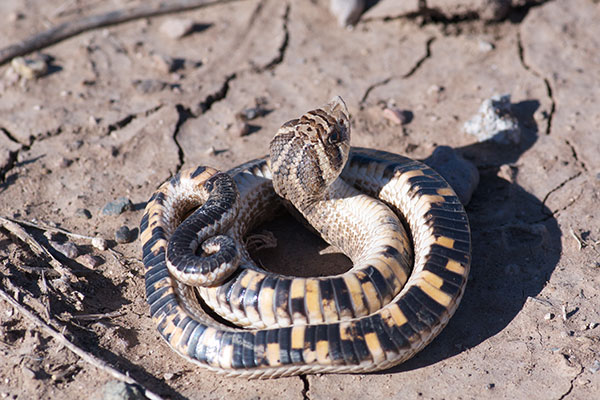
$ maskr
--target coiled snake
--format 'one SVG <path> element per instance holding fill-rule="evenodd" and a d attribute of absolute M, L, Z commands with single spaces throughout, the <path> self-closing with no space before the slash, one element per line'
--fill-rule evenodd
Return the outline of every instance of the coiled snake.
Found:
<path fill-rule="evenodd" d="M 167 343 L 185 358 L 207 368 L 227 374 L 264 378 L 319 372 L 364 372 L 384 369 L 405 361 L 429 343 L 444 327 L 460 303 L 470 266 L 470 233 L 466 212 L 452 189 L 436 172 L 419 162 L 395 154 L 349 146 L 350 130 L 347 108 L 339 96 L 326 105 L 282 126 L 270 144 L 271 156 L 248 162 L 223 174 L 206 166 L 182 172 L 160 187 L 149 200 L 140 226 L 147 297 L 151 314 Z M 252 228 L 269 219 L 282 202 L 278 194 L 285 199 L 284 203 L 353 261 L 352 269 L 338 276 L 307 278 L 283 276 L 263 270 L 252 261 L 243 243 Z M 227 321 L 211 316 L 212 311 Z"/>

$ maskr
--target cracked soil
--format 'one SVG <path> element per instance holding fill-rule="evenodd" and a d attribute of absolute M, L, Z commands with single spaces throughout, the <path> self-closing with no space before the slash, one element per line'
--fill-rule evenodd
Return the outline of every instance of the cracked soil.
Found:
<path fill-rule="evenodd" d="M 78 346 L 132 376 L 145 387 L 165 398 L 318 399 L 384 398 L 395 399 L 597 399 L 600 392 L 600 89 L 600 5 L 594 0 L 519 1 L 504 20 L 486 23 L 472 13 L 447 16 L 433 12 L 433 2 L 376 2 L 351 31 L 337 26 L 324 1 L 244 0 L 87 31 L 42 50 L 52 60 L 47 74 L 35 80 L 15 79 L 8 64 L 0 65 L 0 216 L 55 225 L 72 232 L 109 239 L 115 252 L 98 250 L 84 239 L 72 239 L 81 255 L 69 258 L 56 255 L 77 277 L 68 287 L 51 267 L 5 229 L 0 229 L 0 287 L 62 332 Z M 472 272 L 460 308 L 440 336 L 410 361 L 381 373 L 358 375 L 313 375 L 263 382 L 215 375 L 179 358 L 159 336 L 147 310 L 139 238 L 125 245 L 114 242 L 115 230 L 124 225 L 136 232 L 146 201 L 159 185 L 183 168 L 208 165 L 225 170 L 266 153 L 270 138 L 282 123 L 336 96 L 343 96 L 352 114 L 352 145 L 388 150 L 419 159 L 427 158 L 438 145 L 450 146 L 477 166 L 482 179 L 467 207 L 472 230 L 473 250 Z M 113 377 L 78 358 L 4 301 L 0 301 L 0 397 L 12 399 L 57 398 L 63 399 L 102 398 L 102 389 Z M 20 2 L 0 2 L 0 48 L 62 22 L 135 4 L 127 0 L 97 1 L 27 0 Z M 287 216 L 266 226 L 278 239 L 278 247 L 254 253 L 258 261 L 272 270 L 294 273 L 294 265 L 311 264 L 315 273 L 334 272 L 349 267 L 344 257 L 319 253 L 326 245 Z M 523 127 L 520 144 L 510 146 L 478 142 L 461 130 L 485 98 L 510 92 L 515 114 Z M 190 18 L 197 28 L 183 38 L 171 39 L 160 32 L 161 23 L 172 18 Z M 265 108 L 241 136 L 238 113 L 259 103 Z M 120 197 L 128 197 L 134 205 L 120 215 L 102 215 L 103 206 Z M 410 111 L 412 119 L 398 126 L 382 116 L 385 105 Z M 31 227 L 25 230 L 49 248 L 65 240 Z"/>

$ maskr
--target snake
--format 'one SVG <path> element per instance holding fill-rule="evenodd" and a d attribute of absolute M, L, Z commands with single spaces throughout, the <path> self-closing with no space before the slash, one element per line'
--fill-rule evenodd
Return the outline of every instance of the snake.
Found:
<path fill-rule="evenodd" d="M 339 96 L 324 105 L 282 125 L 270 143 L 270 154 L 223 172 L 204 165 L 182 171 L 160 186 L 148 201 L 140 225 L 147 302 L 159 333 L 170 347 L 187 360 L 217 373 L 252 378 L 269 378 L 314 373 L 363 373 L 390 368 L 412 357 L 434 339 L 446 325 L 458 307 L 467 282 L 471 258 L 470 230 L 467 215 L 456 193 L 438 173 L 421 162 L 386 151 L 350 146 L 350 115 L 344 102 Z M 311 277 L 287 276 L 271 272 L 255 264 L 246 247 L 253 228 L 277 216 L 284 208 L 352 260 L 352 268 L 340 275 Z"/>

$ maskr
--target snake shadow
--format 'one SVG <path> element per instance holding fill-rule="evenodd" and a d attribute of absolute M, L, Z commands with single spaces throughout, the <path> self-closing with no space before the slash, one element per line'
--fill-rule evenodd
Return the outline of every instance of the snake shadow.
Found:
<path fill-rule="evenodd" d="M 472 234 L 472 262 L 470 275 L 462 302 L 448 325 L 433 342 L 406 363 L 378 373 L 394 373 L 421 368 L 452 357 L 479 344 L 500 332 L 519 314 L 528 298 L 537 296 L 546 284 L 558 262 L 561 251 L 561 233 L 556 220 L 540 200 L 513 181 L 519 170 L 513 164 L 537 141 L 539 129 L 532 116 L 540 104 L 535 99 L 511 105 L 521 124 L 521 141 L 519 145 L 501 145 L 494 143 L 476 143 L 455 150 L 476 165 L 480 174 L 480 182 L 467 208 Z M 263 228 L 272 231 L 279 241 L 277 247 L 258 251 L 252 254 L 253 258 L 264 267 L 275 272 L 298 276 L 318 276 L 341 273 L 349 269 L 352 265 L 345 256 L 331 251 L 327 244 L 287 214 L 266 224 Z"/>
<path fill-rule="evenodd" d="M 485 142 L 454 149 L 476 165 L 480 174 L 480 182 L 467 208 L 472 234 L 472 261 L 470 275 L 463 299 L 456 313 L 447 326 L 432 343 L 410 360 L 383 373 L 400 372 L 421 368 L 451 357 L 476 346 L 500 332 L 518 315 L 529 297 L 536 297 L 547 283 L 559 260 L 561 252 L 561 231 L 551 211 L 536 197 L 514 182 L 519 170 L 514 164 L 537 140 L 539 131 L 533 115 L 540 104 L 536 99 L 512 104 L 513 111 L 517 116 L 521 126 L 521 143 L 517 145 L 502 145 Z"/>

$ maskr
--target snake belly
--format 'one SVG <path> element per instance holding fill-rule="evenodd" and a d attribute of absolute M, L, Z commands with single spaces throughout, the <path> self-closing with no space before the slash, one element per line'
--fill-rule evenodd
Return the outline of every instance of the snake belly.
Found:
<path fill-rule="evenodd" d="M 456 194 L 440 175 L 422 163 L 395 154 L 363 148 L 352 148 L 341 177 L 346 182 L 362 192 L 381 200 L 404 218 L 410 230 L 414 260 L 411 273 L 402 289 L 385 304 L 358 317 L 353 316 L 334 322 L 281 324 L 257 329 L 242 329 L 215 320 L 200 307 L 196 289 L 177 281 L 170 273 L 165 260 L 168 241 L 185 212 L 181 204 L 189 201 L 179 193 L 181 182 L 187 180 L 201 185 L 216 174 L 215 170 L 203 167 L 180 174 L 159 188 L 148 203 L 140 225 L 147 296 L 151 315 L 163 337 L 174 350 L 187 359 L 203 367 L 222 373 L 257 378 L 267 378 L 308 373 L 366 372 L 385 369 L 405 361 L 429 343 L 444 327 L 457 308 L 463 293 L 470 266 L 470 232 L 466 213 Z M 235 229 L 246 230 L 268 218 L 279 203 L 270 183 L 269 160 L 265 158 L 245 164 L 229 172 L 239 184 L 249 180 L 253 181 L 253 190 L 240 195 L 255 208 L 249 210 L 249 216 L 237 216 L 243 222 Z M 238 280 L 237 290 L 225 291 L 234 303 L 252 295 L 250 278 L 240 279 L 240 274 L 253 275 L 258 271 L 247 267 L 225 283 Z M 381 283 L 370 281 L 377 291 Z M 249 256 L 242 250 L 242 259 Z M 294 296 L 288 295 L 289 304 Z M 334 305 L 338 299 L 332 295 Z"/>

